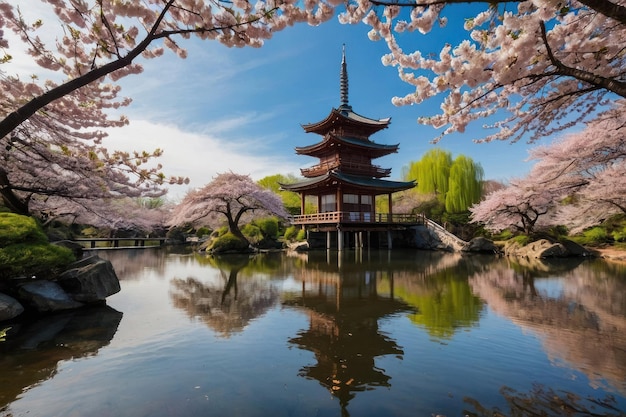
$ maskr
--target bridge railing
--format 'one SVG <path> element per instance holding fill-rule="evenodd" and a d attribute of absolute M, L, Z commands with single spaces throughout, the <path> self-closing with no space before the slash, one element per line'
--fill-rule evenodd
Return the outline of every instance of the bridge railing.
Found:
<path fill-rule="evenodd" d="M 166 242 L 167 238 L 163 237 L 155 237 L 141 238 L 132 237 L 128 238 L 76 238 L 71 240 L 78 243 L 89 242 L 89 248 L 95 249 L 100 247 L 96 244 L 100 242 L 105 242 L 111 244 L 103 247 L 123 248 L 126 247 L 146 247 L 146 242 L 158 242 L 158 246 L 162 246 Z M 120 242 L 133 242 L 133 244 L 120 245 Z"/>

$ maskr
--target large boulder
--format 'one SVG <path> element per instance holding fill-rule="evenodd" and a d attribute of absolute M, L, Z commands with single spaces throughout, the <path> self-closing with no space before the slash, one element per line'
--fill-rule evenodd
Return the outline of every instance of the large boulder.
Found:
<path fill-rule="evenodd" d="M 58 284 L 75 300 L 84 303 L 91 303 L 103 301 L 109 296 L 121 291 L 119 280 L 110 261 L 95 256 L 91 256 L 83 259 L 73 264 L 57 278 Z"/>
<path fill-rule="evenodd" d="M 500 248 L 492 241 L 486 238 L 482 237 L 477 237 L 470 240 L 461 250 L 465 252 L 480 253 L 485 253 L 496 254 L 500 252 Z"/>
<path fill-rule="evenodd" d="M 505 244 L 504 251 L 507 256 L 523 257 L 540 259 L 551 258 L 559 258 L 583 256 L 587 256 L 590 254 L 583 247 L 571 241 L 556 242 L 545 239 L 540 239 L 523 246 L 516 242 L 512 241 Z"/>
<path fill-rule="evenodd" d="M 61 286 L 54 282 L 46 280 L 36 280 L 24 283 L 19 286 L 18 291 L 19 298 L 26 304 L 38 312 L 52 312 L 82 307 L 83 304 L 75 300 L 66 293 Z"/>
<path fill-rule="evenodd" d="M 18 316 L 24 311 L 24 307 L 14 298 L 0 292 L 0 322 L 2 321 L 9 320 Z"/>

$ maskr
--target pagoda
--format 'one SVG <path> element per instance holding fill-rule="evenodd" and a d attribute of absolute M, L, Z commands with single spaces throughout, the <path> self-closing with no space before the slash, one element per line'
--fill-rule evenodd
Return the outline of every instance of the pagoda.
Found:
<path fill-rule="evenodd" d="M 301 169 L 303 180 L 295 183 L 281 185 L 282 189 L 299 193 L 301 197 L 301 215 L 292 218 L 292 224 L 300 225 L 307 230 L 328 232 L 327 248 L 330 248 L 330 233 L 337 232 L 337 246 L 340 251 L 343 247 L 343 231 L 355 232 L 355 245 L 363 246 L 362 232 L 368 232 L 375 231 L 388 231 L 398 227 L 406 227 L 417 222 L 416 216 L 392 214 L 392 193 L 412 188 L 416 185 L 414 181 L 394 181 L 383 179 L 390 176 L 391 169 L 372 164 L 373 160 L 398 151 L 399 144 L 389 145 L 379 144 L 370 140 L 370 136 L 388 127 L 391 122 L 390 118 L 372 119 L 354 112 L 348 100 L 348 82 L 345 45 L 342 52 L 340 79 L 340 107 L 332 109 L 328 116 L 319 122 L 303 125 L 304 132 L 317 134 L 323 137 L 321 141 L 310 146 L 296 147 L 296 154 L 311 156 L 319 159 L 318 163 L 310 167 Z M 375 198 L 380 195 L 387 195 L 388 213 L 376 213 Z M 309 195 L 317 200 L 317 213 L 305 215 L 305 200 Z M 392 245 L 389 237 L 388 246 Z"/>

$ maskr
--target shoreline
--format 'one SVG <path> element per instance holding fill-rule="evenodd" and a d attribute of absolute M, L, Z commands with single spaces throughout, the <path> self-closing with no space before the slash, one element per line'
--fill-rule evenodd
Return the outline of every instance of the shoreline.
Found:
<path fill-rule="evenodd" d="M 607 261 L 619 263 L 626 264 L 626 250 L 623 250 L 611 248 L 593 248 L 592 251 L 597 254 L 598 257 Z"/>

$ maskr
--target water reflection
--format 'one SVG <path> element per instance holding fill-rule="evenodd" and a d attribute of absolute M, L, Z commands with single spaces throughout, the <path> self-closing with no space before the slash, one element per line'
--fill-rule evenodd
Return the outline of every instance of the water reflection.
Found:
<path fill-rule="evenodd" d="M 316 380 L 339 400 L 343 415 L 348 415 L 347 406 L 356 393 L 378 387 L 389 387 L 391 377 L 375 363 L 376 358 L 388 355 L 395 355 L 401 358 L 404 352 L 394 339 L 380 331 L 378 323 L 381 319 L 396 314 L 412 311 L 411 307 L 393 295 L 394 269 L 391 265 L 377 262 L 352 263 L 347 266 L 338 261 L 342 257 L 322 259 L 314 253 L 306 257 L 309 262 L 308 266 L 295 272 L 294 277 L 301 282 L 301 291 L 285 301 L 284 305 L 305 310 L 309 320 L 309 326 L 290 339 L 289 343 L 301 349 L 311 351 L 315 357 L 316 363 L 302 367 L 298 376 Z M 383 294 L 379 290 L 380 282 L 388 282 L 387 289 Z"/>
<path fill-rule="evenodd" d="M 598 261 L 588 261 L 593 264 L 586 268 L 577 268 L 579 263 L 560 262 L 557 269 L 533 268 L 512 264 L 499 263 L 486 270 L 470 276 L 469 281 L 473 291 L 489 304 L 494 311 L 540 336 L 544 349 L 554 362 L 563 361 L 587 375 L 595 386 L 601 386 L 606 382 L 624 395 L 626 391 L 626 282 L 623 274 L 617 274 L 612 269 L 620 267 Z"/>
<path fill-rule="evenodd" d="M 106 306 L 99 306 L 60 313 L 32 321 L 15 322 L 5 324 L 10 328 L 4 341 L 0 343 L 0 388 L 0 412 L 5 411 L 8 404 L 15 400 L 21 393 L 55 376 L 59 362 L 74 359 L 97 355 L 100 349 L 109 344 L 116 332 L 122 318 L 122 313 Z"/>
<path fill-rule="evenodd" d="M 486 407 L 477 400 L 472 398 L 465 398 L 464 401 L 471 406 L 472 410 L 464 410 L 464 415 L 468 417 L 502 417 L 507 415 L 512 416 L 537 416 L 616 417 L 623 417 L 624 413 L 620 410 L 617 402 L 613 396 L 607 395 L 602 398 L 589 397 L 583 398 L 574 394 L 553 389 L 542 384 L 535 384 L 529 393 L 520 392 L 505 386 L 499 391 L 506 401 L 508 410 L 493 409 Z"/>
<path fill-rule="evenodd" d="M 219 278 L 206 280 L 196 277 L 180 278 L 176 277 L 171 280 L 170 296 L 175 307 L 183 310 L 189 317 L 199 319 L 221 336 L 228 337 L 234 333 L 241 332 L 251 320 L 262 315 L 271 307 L 276 304 L 279 298 L 279 293 L 277 289 L 267 284 L 267 280 L 249 278 L 238 283 L 238 274 L 252 264 L 258 266 L 258 262 L 251 262 L 255 257 L 258 261 L 259 256 L 239 255 L 224 255 L 219 257 L 209 256 L 199 256 L 198 259 L 202 262 L 210 264 L 215 270 L 219 271 Z"/>
<path fill-rule="evenodd" d="M 356 251 L 209 257 L 192 253 L 176 254 L 167 251 L 107 252 L 122 282 L 122 291 L 108 301 L 122 313 L 106 308 L 79 324 L 67 315 L 58 315 L 52 321 L 15 326 L 0 345 L 0 415 L 79 415 L 156 416 L 247 415 L 335 416 L 352 414 L 361 416 L 500 415 L 562 415 L 564 410 L 620 415 L 614 411 L 625 406 L 626 356 L 626 271 L 604 262 L 515 264 L 501 258 L 412 251 Z M 613 394 L 617 402 L 603 396 Z"/>

